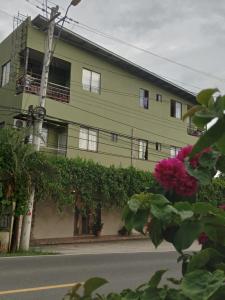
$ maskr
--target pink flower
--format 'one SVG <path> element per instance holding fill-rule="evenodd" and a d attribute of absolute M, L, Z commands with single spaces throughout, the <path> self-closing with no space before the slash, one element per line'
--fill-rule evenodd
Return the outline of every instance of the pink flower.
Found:
<path fill-rule="evenodd" d="M 198 240 L 199 244 L 203 245 L 209 240 L 207 235 L 203 232 L 202 232 L 198 238 Z"/>
<path fill-rule="evenodd" d="M 183 162 L 177 158 L 168 158 L 170 159 L 165 159 L 161 161 L 156 165 L 154 175 L 156 179 L 162 186 L 166 191 L 174 191 L 177 195 L 186 196 L 190 196 L 194 195 L 197 191 L 197 180 L 193 177 L 188 174 L 186 170 Z"/>
<path fill-rule="evenodd" d="M 184 162 L 185 158 L 188 157 L 191 152 L 193 148 L 192 144 L 187 146 L 181 149 L 178 153 L 176 157 L 177 158 L 182 161 Z M 203 153 L 207 153 L 211 151 L 211 148 L 209 147 L 207 148 L 206 148 L 202 151 L 194 156 L 190 161 L 190 163 L 193 168 L 197 168 L 199 164 L 199 160 L 201 157 Z"/>
<path fill-rule="evenodd" d="M 218 207 L 224 210 L 225 210 L 225 204 L 223 204 Z"/>

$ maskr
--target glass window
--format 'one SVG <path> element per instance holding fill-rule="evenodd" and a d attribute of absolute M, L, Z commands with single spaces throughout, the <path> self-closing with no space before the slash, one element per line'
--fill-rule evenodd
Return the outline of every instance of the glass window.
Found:
<path fill-rule="evenodd" d="M 140 107 L 145 108 L 143 109 L 148 109 L 149 107 L 149 92 L 148 90 L 140 89 L 139 95 Z"/>
<path fill-rule="evenodd" d="M 97 145 L 98 133 L 97 131 L 92 129 L 86 128 L 81 127 L 80 129 L 79 140 L 79 148 L 84 150 L 95 151 L 96 153 L 97 149 Z"/>
<path fill-rule="evenodd" d="M 172 146 L 170 148 L 170 157 L 172 158 L 176 157 L 181 148 L 180 147 Z"/>
<path fill-rule="evenodd" d="M 171 117 L 175 117 L 176 118 L 181 119 L 182 115 L 182 104 L 180 102 L 173 100 L 171 100 L 171 106 L 170 113 Z"/>
<path fill-rule="evenodd" d="M 162 102 L 162 95 L 160 94 L 156 94 L 156 101 L 158 102 Z"/>
<path fill-rule="evenodd" d="M 88 129 L 86 128 L 82 128 L 81 126 L 80 130 L 79 139 L 79 148 L 82 149 L 87 150 L 88 148 Z"/>
<path fill-rule="evenodd" d="M 91 91 L 95 93 L 99 93 L 100 91 L 100 74 L 98 73 L 92 72 L 91 83 Z"/>
<path fill-rule="evenodd" d="M 111 134 L 111 139 L 113 142 L 117 142 L 118 140 L 118 134 L 114 133 Z"/>
<path fill-rule="evenodd" d="M 82 80 L 83 89 L 94 93 L 100 93 L 101 81 L 101 75 L 98 73 L 85 69 L 83 69 Z"/>
<path fill-rule="evenodd" d="M 83 89 L 86 90 L 90 91 L 91 83 L 91 71 L 84 69 L 83 68 L 82 81 Z"/>
<path fill-rule="evenodd" d="M 1 85 L 2 87 L 9 83 L 10 75 L 11 62 L 10 61 L 8 62 L 4 65 L 2 67 L 2 76 Z"/>
<path fill-rule="evenodd" d="M 97 131 L 93 130 L 89 130 L 88 141 L 88 150 L 93 151 L 97 151 Z"/>
<path fill-rule="evenodd" d="M 162 144 L 158 142 L 157 141 L 155 145 L 156 147 L 156 151 L 161 151 L 162 149 Z"/>
<path fill-rule="evenodd" d="M 139 140 L 139 159 L 148 160 L 148 142 L 145 140 Z"/>

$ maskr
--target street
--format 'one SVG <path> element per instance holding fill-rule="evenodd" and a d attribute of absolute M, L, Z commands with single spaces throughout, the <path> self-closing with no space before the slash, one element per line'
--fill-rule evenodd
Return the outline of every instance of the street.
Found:
<path fill-rule="evenodd" d="M 161 269 L 169 269 L 165 277 L 179 277 L 179 271 L 180 267 L 176 262 L 177 254 L 174 252 L 155 252 L 151 253 L 134 253 L 112 254 L 78 255 L 61 255 L 28 257 L 0 258 L 0 300 L 40 300 L 61 300 L 69 288 L 61 285 L 67 285 L 74 282 L 83 281 L 91 277 L 99 276 L 107 279 L 109 283 L 102 292 L 119 291 L 124 288 L 133 288 L 148 280 L 155 271 Z M 46 288 L 46 290 L 40 290 L 40 286 Z M 4 291 L 9 291 L 9 293 L 4 295 Z M 34 288 L 32 291 L 26 290 L 30 288 Z M 24 288 L 24 292 L 17 291 Z"/>

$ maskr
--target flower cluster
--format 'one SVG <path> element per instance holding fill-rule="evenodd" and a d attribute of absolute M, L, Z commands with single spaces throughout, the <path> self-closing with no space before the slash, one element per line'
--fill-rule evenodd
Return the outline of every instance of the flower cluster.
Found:
<path fill-rule="evenodd" d="M 196 179 L 188 174 L 185 167 L 184 162 L 185 158 L 189 155 L 192 150 L 193 146 L 188 146 L 181 149 L 175 158 L 170 158 L 162 160 L 156 165 L 154 175 L 156 179 L 162 186 L 166 191 L 174 191 L 177 195 L 184 196 L 191 196 L 197 193 L 198 183 Z M 198 164 L 199 157 L 194 157 L 191 161 L 191 165 L 196 168 Z"/>
<path fill-rule="evenodd" d="M 166 191 L 174 191 L 177 195 L 186 196 L 191 196 L 197 192 L 197 186 L 198 188 L 197 180 L 193 177 L 188 174 L 186 170 L 183 162 L 177 158 L 168 158 L 170 159 L 165 159 L 161 161 L 156 165 L 154 175 L 156 179 L 162 186 Z"/>

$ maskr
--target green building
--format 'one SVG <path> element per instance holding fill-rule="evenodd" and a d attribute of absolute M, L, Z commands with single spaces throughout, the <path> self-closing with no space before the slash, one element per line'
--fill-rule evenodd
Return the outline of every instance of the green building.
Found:
<path fill-rule="evenodd" d="M 180 147 L 194 143 L 200 132 L 192 126 L 191 121 L 183 122 L 182 117 L 189 107 L 195 104 L 195 98 L 194 94 L 159 76 L 139 66 L 64 28 L 61 33 L 60 38 L 55 41 L 56 45 L 51 65 L 47 94 L 46 107 L 47 114 L 42 133 L 41 151 L 45 151 L 69 157 L 81 157 L 93 160 L 105 165 L 113 165 L 127 167 L 131 165 L 137 168 L 145 170 L 153 170 L 155 163 L 163 158 L 175 156 Z M 29 107 L 38 105 L 42 66 L 47 24 L 47 20 L 39 15 L 34 20 L 28 19 L 21 23 L 14 32 L 5 39 L 0 45 L 1 86 L 0 91 L 0 121 L 18 127 L 27 126 L 28 114 Z M 35 239 L 44 238 L 67 237 L 73 235 L 73 211 L 64 212 L 64 216 L 56 216 L 54 204 L 46 204 L 45 212 L 38 213 L 38 204 L 33 235 Z M 114 221 L 112 214 L 105 212 L 105 234 L 114 234 L 119 225 L 107 226 L 106 224 Z M 51 223 L 48 227 L 48 233 L 46 233 L 46 221 Z M 56 36 L 61 28 L 56 27 Z M 48 214 L 52 216 L 49 222 Z"/>

